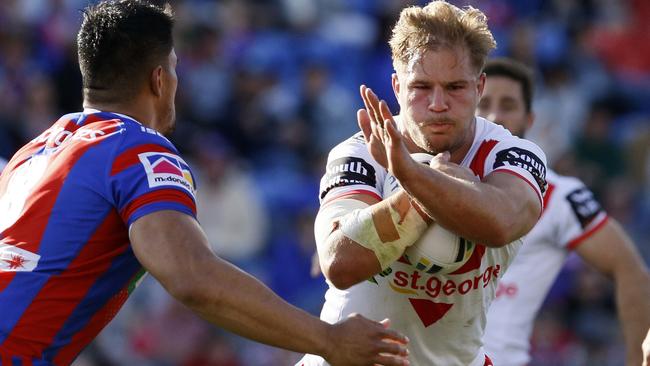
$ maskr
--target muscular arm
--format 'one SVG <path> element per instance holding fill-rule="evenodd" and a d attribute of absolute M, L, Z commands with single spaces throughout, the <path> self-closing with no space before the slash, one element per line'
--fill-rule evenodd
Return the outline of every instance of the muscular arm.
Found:
<path fill-rule="evenodd" d="M 172 295 L 208 321 L 251 339 L 298 352 L 321 354 L 333 364 L 370 364 L 401 365 L 403 360 L 392 356 L 381 356 L 378 352 L 386 352 L 404 354 L 405 350 L 399 344 L 383 341 L 386 337 L 403 343 L 404 338 L 391 331 L 372 327 L 368 320 L 355 318 L 356 325 L 351 322 L 330 325 L 286 303 L 260 282 L 213 254 L 209 248 L 207 240 L 198 223 L 190 216 L 173 211 L 161 211 L 141 217 L 131 227 L 130 234 L 133 250 L 142 264 Z M 348 346 L 336 340 L 339 336 L 347 338 Z M 359 329 L 367 329 L 366 335 L 358 333 Z M 357 333 L 352 339 L 345 334 Z M 374 345 L 370 345 L 364 337 L 368 337 Z"/>
<path fill-rule="evenodd" d="M 641 345 L 650 325 L 650 275 L 634 245 L 621 227 L 614 219 L 610 218 L 604 227 L 580 244 L 576 251 L 586 262 L 592 265 L 601 272 L 614 280 L 616 289 L 616 301 L 619 318 L 621 322 L 627 350 L 627 365 L 639 365 L 642 361 Z"/>
<path fill-rule="evenodd" d="M 323 213 L 327 208 L 327 203 L 321 210 L 316 219 L 316 232 L 320 265 L 324 275 L 337 288 L 344 289 L 363 281 L 380 272 L 382 268 L 376 254 L 372 251 L 344 235 L 339 226 L 338 219 L 349 212 L 341 212 L 335 217 Z M 387 199 L 380 201 L 374 197 L 366 194 L 357 194 L 345 196 L 346 200 L 359 200 L 359 207 L 373 206 L 369 209 L 377 211 L 381 210 L 389 205 L 400 208 L 403 212 L 411 206 L 411 202 L 406 192 L 400 191 Z M 429 223 L 430 219 L 419 209 L 418 214 Z M 386 223 L 375 222 L 378 233 Z M 328 204 L 336 204 L 335 201 Z M 391 245 L 389 242 L 384 245 Z"/>
<path fill-rule="evenodd" d="M 492 173 L 480 181 L 467 169 L 446 161 L 439 154 L 432 163 L 432 168 L 415 163 L 403 164 L 398 177 L 404 188 L 415 198 L 434 220 L 449 230 L 470 240 L 476 241 L 488 246 L 503 246 L 521 237 L 531 230 L 537 221 L 541 211 L 541 204 L 534 190 L 522 179 L 510 174 L 497 171 Z"/>

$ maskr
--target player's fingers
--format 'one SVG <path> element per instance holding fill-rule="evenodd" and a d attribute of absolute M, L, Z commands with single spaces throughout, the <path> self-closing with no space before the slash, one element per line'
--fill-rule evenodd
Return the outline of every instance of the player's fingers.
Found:
<path fill-rule="evenodd" d="M 365 140 L 367 144 L 368 143 L 372 134 L 372 128 L 370 118 L 366 109 L 359 109 L 357 112 L 357 119 L 360 130 L 361 130 Z"/>
<path fill-rule="evenodd" d="M 365 108 L 368 112 L 369 116 L 371 120 L 372 121 L 376 123 L 375 115 L 373 111 L 372 104 L 367 93 L 368 89 L 365 85 L 361 85 L 360 90 L 360 92 Z"/>
<path fill-rule="evenodd" d="M 381 100 L 379 104 L 379 107 L 381 120 L 385 121 L 385 120 L 389 119 L 393 120 L 393 116 L 388 105 L 385 100 Z"/>
<path fill-rule="evenodd" d="M 379 124 L 383 129 L 383 126 L 380 112 L 379 101 L 378 97 L 376 95 L 370 88 L 365 88 L 365 95 L 368 103 L 369 111 L 374 122 Z"/>
<path fill-rule="evenodd" d="M 387 143 L 391 146 L 397 146 L 401 141 L 401 136 L 394 122 L 394 120 L 390 119 L 388 119 L 384 121 L 387 138 Z"/>
<path fill-rule="evenodd" d="M 379 142 L 383 144 L 384 140 L 384 132 L 380 125 L 370 117 L 369 117 L 372 136 L 374 140 L 374 141 Z"/>
<path fill-rule="evenodd" d="M 389 342 L 395 344 L 399 344 L 403 346 L 407 345 L 409 342 L 409 338 L 396 331 L 388 328 L 385 328 L 381 334 L 382 342 Z"/>
<path fill-rule="evenodd" d="M 375 356 L 372 360 L 374 363 L 374 365 L 381 366 L 406 366 L 410 365 L 410 364 L 407 358 L 403 356 L 399 356 L 388 354 L 382 354 Z"/>

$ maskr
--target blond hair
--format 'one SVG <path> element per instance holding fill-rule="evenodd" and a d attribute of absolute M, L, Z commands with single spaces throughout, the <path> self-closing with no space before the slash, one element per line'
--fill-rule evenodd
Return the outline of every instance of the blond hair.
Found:
<path fill-rule="evenodd" d="M 396 70 L 401 66 L 405 66 L 416 59 L 424 50 L 437 50 L 441 47 L 452 48 L 458 46 L 465 47 L 469 53 L 473 68 L 479 73 L 484 66 L 489 52 L 496 48 L 496 43 L 487 25 L 487 18 L 481 11 L 470 6 L 461 9 L 443 0 L 435 0 L 423 7 L 413 6 L 403 9 L 397 22 L 393 29 L 391 38 L 389 42 L 392 52 L 393 63 Z"/>

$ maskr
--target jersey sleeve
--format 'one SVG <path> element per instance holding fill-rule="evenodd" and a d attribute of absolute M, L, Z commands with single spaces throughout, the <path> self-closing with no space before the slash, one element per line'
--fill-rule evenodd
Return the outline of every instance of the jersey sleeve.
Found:
<path fill-rule="evenodd" d="M 581 182 L 576 179 L 564 183 L 562 191 L 558 193 L 551 203 L 558 206 L 558 228 L 559 243 L 564 247 L 571 250 L 575 249 L 586 239 L 596 232 L 606 223 L 608 216 L 591 191 Z"/>
<path fill-rule="evenodd" d="M 505 140 L 498 142 L 490 152 L 485 162 L 484 172 L 486 176 L 494 172 L 503 172 L 511 174 L 520 178 L 527 182 L 535 192 L 543 206 L 543 197 L 547 187 L 546 176 L 547 166 L 546 157 L 542 150 L 535 144 L 527 140 L 514 137 L 514 138 Z"/>
<path fill-rule="evenodd" d="M 327 162 L 326 171 L 320 182 L 319 197 L 321 205 L 334 199 L 347 195 L 360 193 L 363 194 L 369 194 L 381 199 L 383 192 L 383 184 L 386 177 L 386 170 L 378 163 L 374 160 L 368 151 L 362 135 L 360 133 L 338 145 L 330 152 Z"/>
<path fill-rule="evenodd" d="M 113 203 L 125 223 L 129 226 L 136 220 L 141 217 L 154 212 L 164 210 L 172 210 L 180 212 L 196 217 L 196 190 L 195 179 L 190 167 L 179 155 L 177 150 L 168 140 L 152 131 L 146 131 L 129 131 L 136 136 L 129 136 L 124 139 L 131 140 L 122 146 L 115 152 L 109 176 L 109 188 Z"/>

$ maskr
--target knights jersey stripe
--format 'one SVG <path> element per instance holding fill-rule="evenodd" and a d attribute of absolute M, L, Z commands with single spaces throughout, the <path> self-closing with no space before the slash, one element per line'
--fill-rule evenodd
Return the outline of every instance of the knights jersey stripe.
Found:
<path fill-rule="evenodd" d="M 173 210 L 195 216 L 195 180 L 190 168 L 178 155 L 176 148 L 165 138 L 128 117 L 111 113 L 93 111 L 64 115 L 42 134 L 23 147 L 10 161 L 0 176 L 0 209 L 6 209 L 0 217 L 0 335 L 0 355 L 2 363 L 50 365 L 54 363 L 68 364 L 112 318 L 128 296 L 130 286 L 136 278 L 141 276 L 142 268 L 129 245 L 128 226 L 136 218 L 161 210 Z"/>

